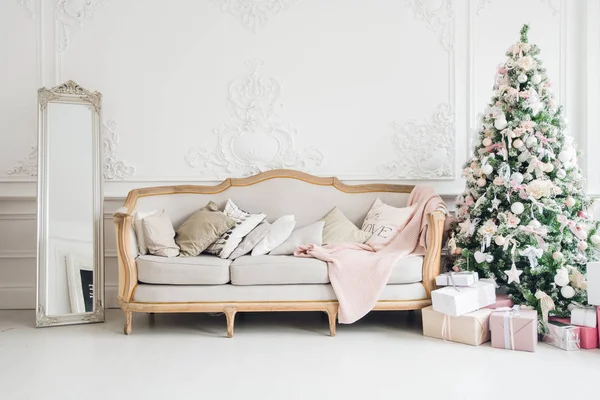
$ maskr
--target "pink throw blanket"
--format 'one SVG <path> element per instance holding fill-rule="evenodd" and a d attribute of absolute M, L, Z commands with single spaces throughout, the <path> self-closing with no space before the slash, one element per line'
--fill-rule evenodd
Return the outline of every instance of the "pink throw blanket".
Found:
<path fill-rule="evenodd" d="M 295 251 L 294 255 L 301 257 L 312 257 L 327 262 L 329 266 L 329 278 L 339 303 L 339 322 L 346 324 L 353 323 L 371 311 L 380 297 L 389 279 L 394 266 L 399 259 L 409 256 L 424 255 L 427 236 L 427 223 L 426 216 L 437 209 L 447 210 L 442 200 L 431 187 L 423 185 L 417 185 L 410 194 L 407 206 L 418 204 L 406 225 L 388 245 L 379 251 L 375 251 L 368 244 L 344 243 L 326 245 L 322 247 L 314 245 L 301 245 Z"/>

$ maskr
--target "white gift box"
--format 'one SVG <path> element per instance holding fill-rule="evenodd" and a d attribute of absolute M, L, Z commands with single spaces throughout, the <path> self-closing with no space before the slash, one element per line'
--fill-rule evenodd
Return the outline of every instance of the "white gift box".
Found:
<path fill-rule="evenodd" d="M 574 308 L 571 312 L 571 325 L 583 326 L 593 328 L 597 328 L 597 317 L 596 308 L 590 308 Z"/>
<path fill-rule="evenodd" d="M 600 262 L 591 262 L 587 264 L 587 278 L 588 286 L 587 290 L 588 296 L 588 303 L 595 305 L 600 305 Z"/>
<path fill-rule="evenodd" d="M 450 272 L 439 275 L 436 278 L 436 286 L 448 286 L 452 285 L 461 286 L 470 286 L 474 284 L 479 280 L 478 273 L 474 271 L 464 271 L 460 272 Z"/>
<path fill-rule="evenodd" d="M 479 281 L 472 286 L 460 287 L 454 287 L 448 286 L 431 292 L 433 310 L 442 313 L 453 316 L 460 316 L 495 303 L 496 299 L 495 292 L 495 285 L 489 282 Z"/>
<path fill-rule="evenodd" d="M 550 321 L 548 324 L 548 332 L 543 337 L 543 342 L 547 343 L 553 346 L 564 350 L 571 351 L 580 349 L 580 328 L 572 325 L 568 325 L 560 322 Z"/>

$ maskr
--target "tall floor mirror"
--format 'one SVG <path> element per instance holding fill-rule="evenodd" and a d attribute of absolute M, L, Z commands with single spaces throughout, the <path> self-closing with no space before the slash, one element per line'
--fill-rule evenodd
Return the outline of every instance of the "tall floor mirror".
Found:
<path fill-rule="evenodd" d="M 37 260 L 38 264 L 36 326 L 41 327 L 104 321 L 104 286 L 103 215 L 101 124 L 101 94 L 84 89 L 71 80 L 51 89 L 41 88 L 38 92 L 38 199 L 37 219 L 38 245 Z"/>

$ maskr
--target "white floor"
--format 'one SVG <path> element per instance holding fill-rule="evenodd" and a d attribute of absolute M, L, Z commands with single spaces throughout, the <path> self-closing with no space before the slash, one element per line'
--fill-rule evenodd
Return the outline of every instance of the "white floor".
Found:
<path fill-rule="evenodd" d="M 420 333 L 420 313 L 386 312 L 372 313 L 358 323 L 339 327 L 337 337 L 329 337 L 325 314 L 312 313 L 238 314 L 234 339 L 225 338 L 225 316 L 200 314 L 156 315 L 153 322 L 147 314 L 135 314 L 132 336 L 122 335 L 122 313 L 118 310 L 108 310 L 106 324 L 86 325 L 33 329 L 34 311 L 0 311 L 0 400 L 87 399 L 208 399 L 312 399 L 395 399 L 535 399 L 598 398 L 598 380 L 600 376 L 600 350 L 568 352 L 540 344 L 536 353 L 513 352 L 491 348 L 487 345 L 478 348 L 424 337 Z"/>

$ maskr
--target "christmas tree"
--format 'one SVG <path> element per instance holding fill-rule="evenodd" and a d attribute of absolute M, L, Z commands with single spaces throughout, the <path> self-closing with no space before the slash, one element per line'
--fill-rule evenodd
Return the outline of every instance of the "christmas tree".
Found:
<path fill-rule="evenodd" d="M 497 71 L 491 101 L 480 121 L 477 140 L 472 156 L 463 167 L 463 175 L 466 179 L 466 189 L 457 199 L 458 212 L 451 249 L 455 255 L 455 269 L 474 270 L 507 286 L 509 295 L 516 304 L 528 305 L 537 309 L 540 316 L 539 331 L 543 333 L 548 313 L 563 317 L 567 316 L 574 303 L 585 304 L 587 299 L 585 276 L 587 262 L 597 259 L 600 240 L 597 222 L 588 217 L 586 211 L 592 202 L 584 194 L 582 177 L 573 140 L 567 133 L 562 107 L 557 104 L 536 46 L 528 43 L 528 25 L 522 27 L 520 40 L 507 50 L 507 60 Z"/>

